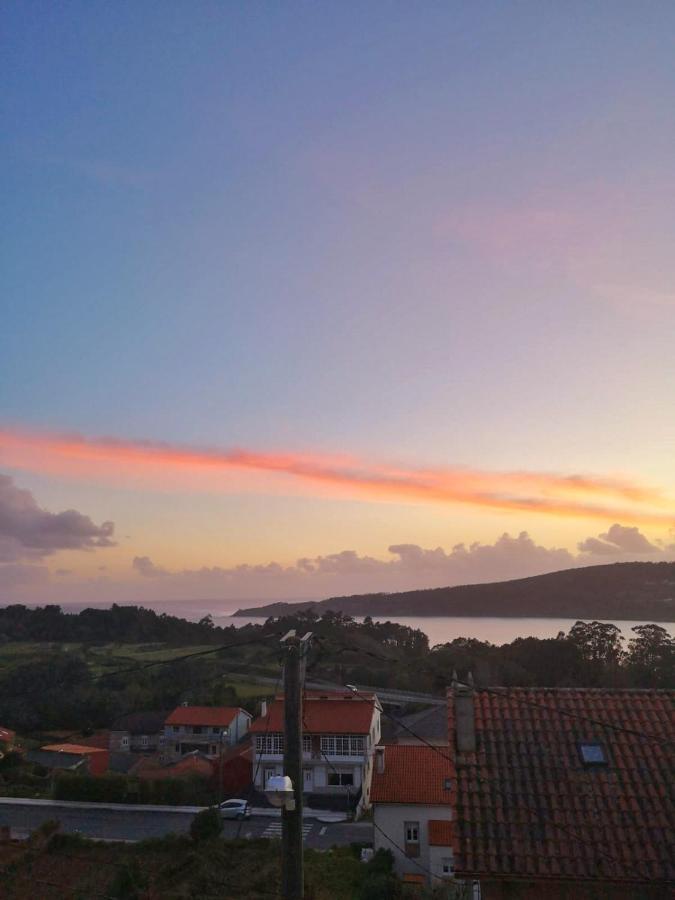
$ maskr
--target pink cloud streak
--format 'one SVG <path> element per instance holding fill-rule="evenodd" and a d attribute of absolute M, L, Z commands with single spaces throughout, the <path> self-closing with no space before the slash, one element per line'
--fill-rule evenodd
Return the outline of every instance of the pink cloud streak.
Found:
<path fill-rule="evenodd" d="M 241 479 L 223 486 L 214 476 L 225 474 L 268 476 L 295 490 L 302 485 L 314 492 L 327 489 L 339 496 L 355 496 L 379 501 L 448 504 L 460 503 L 488 509 L 529 511 L 559 516 L 604 519 L 618 516 L 643 524 L 664 525 L 675 522 L 675 512 L 666 511 L 667 501 L 661 492 L 629 480 L 586 475 L 537 472 L 492 472 L 456 466 L 440 468 L 404 467 L 365 461 L 343 454 L 260 452 L 242 449 L 194 448 L 164 443 L 97 438 L 6 428 L 0 430 L 0 462 L 17 469 L 100 480 L 141 477 L 161 486 L 175 486 L 177 475 L 206 476 L 213 489 L 242 490 Z"/>

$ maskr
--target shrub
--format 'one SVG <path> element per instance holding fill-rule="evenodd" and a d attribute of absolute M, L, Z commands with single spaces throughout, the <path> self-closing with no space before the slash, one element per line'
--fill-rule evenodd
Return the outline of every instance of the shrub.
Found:
<path fill-rule="evenodd" d="M 190 826 L 190 835 L 194 841 L 203 841 L 218 837 L 221 833 L 223 829 L 222 819 L 218 808 L 214 807 L 209 807 L 196 814 Z"/>

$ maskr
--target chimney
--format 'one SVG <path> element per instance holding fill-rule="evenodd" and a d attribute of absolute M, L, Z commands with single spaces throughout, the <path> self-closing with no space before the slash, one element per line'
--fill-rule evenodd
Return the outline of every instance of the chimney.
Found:
<path fill-rule="evenodd" d="M 385 769 L 385 746 L 375 746 L 375 770 L 377 774 L 383 774 Z"/>
<path fill-rule="evenodd" d="M 467 683 L 458 682 L 456 672 L 453 672 L 452 686 L 454 703 L 456 739 L 456 748 L 459 753 L 475 753 L 476 747 L 475 721 L 474 714 L 474 696 L 473 677 L 471 673 L 467 676 Z"/>
<path fill-rule="evenodd" d="M 267 713 L 267 701 L 268 700 L 265 699 L 261 700 L 260 712 L 260 716 L 262 717 L 266 717 Z"/>

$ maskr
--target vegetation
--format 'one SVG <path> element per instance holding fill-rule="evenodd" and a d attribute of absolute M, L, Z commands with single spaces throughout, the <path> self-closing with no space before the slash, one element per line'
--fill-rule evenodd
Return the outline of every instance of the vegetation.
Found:
<path fill-rule="evenodd" d="M 227 897 L 236 900 L 256 900 L 279 888 L 281 880 L 280 842 L 262 839 L 226 841 L 200 825 L 199 836 L 170 836 L 133 845 L 102 845 L 77 836 L 61 835 L 51 826 L 34 833 L 21 855 L 3 874 L 3 898 L 16 900 L 35 895 L 36 885 L 50 883 L 61 888 L 59 896 L 86 897 L 104 895 L 124 900 L 161 897 L 170 900 L 204 897 Z M 324 852 L 309 850 L 305 852 L 306 900 L 393 900 L 404 896 L 400 884 L 392 875 L 392 855 L 381 851 L 366 865 L 359 861 L 360 848 L 340 847 Z M 206 814 L 200 813 L 194 821 L 206 822 Z M 212 831 L 216 822 L 208 824 Z"/>
<path fill-rule="evenodd" d="M 633 638 L 626 642 L 616 626 L 600 622 L 577 622 L 570 632 L 551 639 L 521 638 L 499 646 L 464 636 L 430 648 L 426 635 L 420 630 L 390 622 L 375 622 L 367 616 L 361 624 L 346 614 L 326 610 L 320 618 L 313 609 L 241 628 L 217 628 L 210 620 L 195 624 L 131 607 L 94 611 L 93 623 L 106 622 L 104 645 L 85 641 L 83 632 L 92 628 L 86 610 L 78 615 L 64 613 L 57 607 L 32 610 L 14 606 L 0 611 L 0 625 L 7 641 L 0 649 L 0 723 L 36 740 L 63 739 L 64 733 L 87 734 L 97 728 L 110 727 L 120 715 L 143 710 L 169 710 L 183 701 L 206 705 L 240 705 L 255 714 L 258 696 L 272 694 L 279 676 L 277 636 L 291 628 L 315 633 L 307 679 L 441 693 L 451 683 L 453 670 L 463 679 L 470 671 L 478 685 L 649 687 L 675 686 L 675 640 L 658 624 L 636 625 Z M 70 641 L 37 640 L 47 621 Z M 183 623 L 186 648 L 157 642 L 166 629 L 177 642 Z M 135 634 L 142 635 L 145 643 L 130 645 L 118 642 Z M 25 634 L 30 654 L 22 654 L 18 634 Z M 202 653 L 224 645 L 225 651 Z M 201 655 L 185 659 L 184 655 L 196 652 Z"/>
<path fill-rule="evenodd" d="M 355 595 L 299 604 L 275 603 L 259 608 L 238 610 L 238 615 L 288 616 L 311 610 L 320 615 L 329 609 L 354 616 L 519 616 L 621 619 L 664 621 L 675 621 L 675 562 L 631 562 L 580 568 L 502 582 L 399 592 Z"/>
<path fill-rule="evenodd" d="M 219 837 L 223 830 L 223 822 L 219 810 L 215 807 L 208 807 L 197 814 L 192 821 L 190 828 L 190 835 L 194 841 L 198 842 L 210 840 Z"/>

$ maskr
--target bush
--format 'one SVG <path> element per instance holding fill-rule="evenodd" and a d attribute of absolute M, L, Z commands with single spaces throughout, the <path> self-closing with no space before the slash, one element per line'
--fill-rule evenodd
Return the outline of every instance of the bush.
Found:
<path fill-rule="evenodd" d="M 224 829 L 219 809 L 215 807 L 209 807 L 196 814 L 190 826 L 190 835 L 194 841 L 203 841 L 218 837 Z"/>
<path fill-rule="evenodd" d="M 127 780 L 124 776 L 113 774 L 98 776 L 79 775 L 68 773 L 62 773 L 54 780 L 53 793 L 54 799 L 63 800 L 120 803 L 125 802 L 127 795 Z"/>
<path fill-rule="evenodd" d="M 365 877 L 358 894 L 359 900 L 392 900 L 400 895 L 400 883 L 394 875 L 381 872 L 372 872 Z"/>

